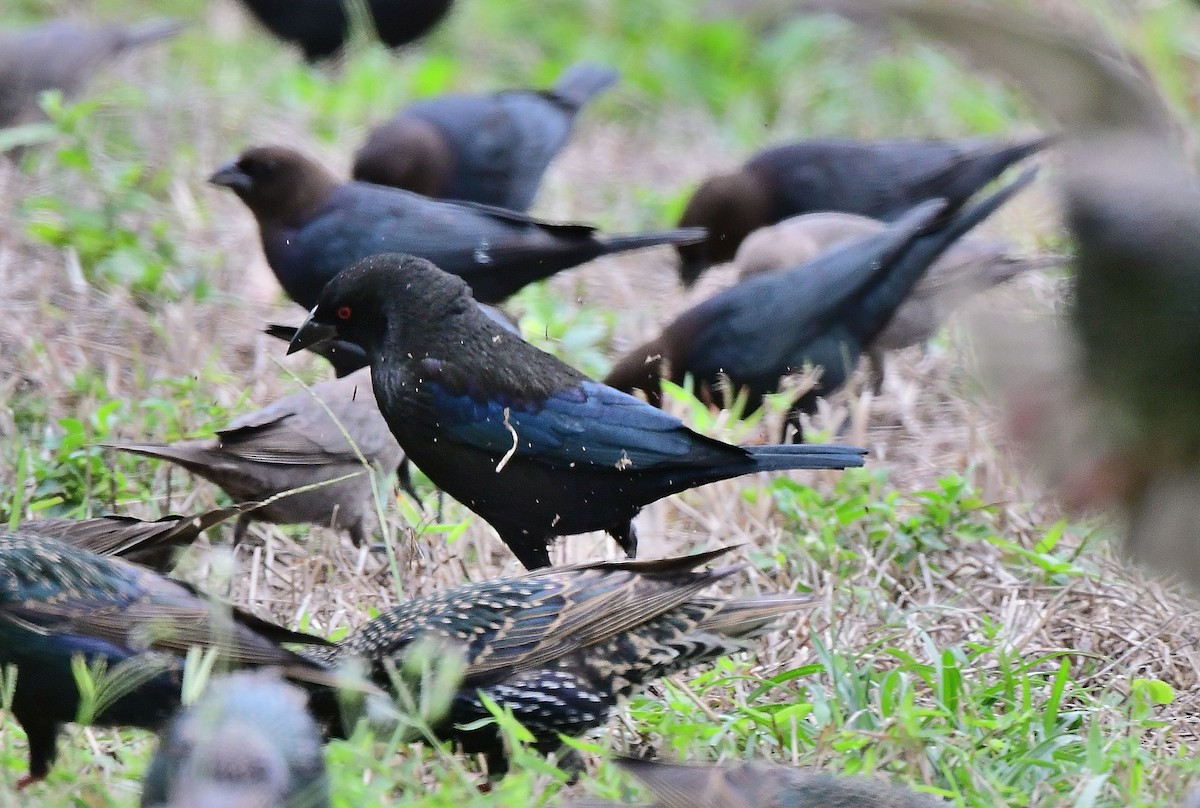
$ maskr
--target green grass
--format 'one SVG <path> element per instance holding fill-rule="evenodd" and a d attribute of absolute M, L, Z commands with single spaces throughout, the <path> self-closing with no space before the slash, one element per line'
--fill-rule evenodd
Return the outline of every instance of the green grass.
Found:
<path fill-rule="evenodd" d="M 792 20 L 768 31 L 699 15 L 692 0 L 465 1 L 427 42 L 394 56 L 369 44 L 356 50 L 340 71 L 312 69 L 252 29 L 214 36 L 210 4 L 189 0 L 174 7 L 198 23 L 176 43 L 98 77 L 93 95 L 73 105 L 46 97 L 50 122 L 18 134 L 42 146 L 29 150 L 9 186 L 19 192 L 0 209 L 0 236 L 20 252 L 25 274 L 42 279 L 14 291 L 15 322 L 0 340 L 0 520 L 121 510 L 156 516 L 168 493 L 214 497 L 187 477 L 96 449 L 96 442 L 134 437 L 161 441 L 201 435 L 295 385 L 280 368 L 248 358 L 267 307 L 244 299 L 237 289 L 254 242 L 235 231 L 245 212 L 202 184 L 214 166 L 251 142 L 293 139 L 342 167 L 367 126 L 409 99 L 443 92 L 547 83 L 579 57 L 610 62 L 623 78 L 581 121 L 582 138 L 591 127 L 661 149 L 643 164 L 612 166 L 612 177 L 564 203 L 610 229 L 667 226 L 685 201 L 692 180 L 662 181 L 652 163 L 672 154 L 687 171 L 693 146 L 712 162 L 795 136 L 988 136 L 1031 128 L 1023 100 L 922 43 L 868 41 L 844 23 L 816 17 Z M 809 486 L 790 479 L 744 482 L 683 498 L 694 510 L 733 513 L 738 521 L 710 531 L 684 512 L 664 509 L 666 525 L 700 544 L 744 539 L 754 588 L 816 592 L 815 611 L 756 651 L 657 685 L 633 700 L 605 734 L 579 742 L 590 767 L 577 787 L 537 756 L 517 748 L 514 773 L 483 795 L 475 765 L 442 750 L 359 732 L 327 749 L 337 805 L 541 805 L 564 789 L 621 799 L 635 790 L 605 759 L 611 752 L 655 750 L 666 759 L 769 758 L 836 771 L 880 773 L 961 805 L 1141 806 L 1161 804 L 1196 776 L 1193 733 L 1180 719 L 1197 703 L 1195 682 L 1177 688 L 1130 638 L 1125 646 L 1071 647 L 1007 624 L 1024 604 L 1043 604 L 1060 640 L 1081 637 L 1054 609 L 1088 620 L 1090 604 L 1121 598 L 1138 607 L 1143 580 L 1106 558 L 1103 528 L 1064 522 L 1041 502 L 985 502 L 972 467 L 951 469 L 933 484 L 909 485 L 903 475 L 872 469 Z M 0 805 L 132 806 L 152 748 L 149 734 L 70 729 L 50 781 L 16 797 L 0 783 Z M 628 328 L 630 313 L 596 304 L 595 283 L 562 279 L 524 292 L 512 304 L 527 338 L 593 374 L 603 374 Z M 1143 3 L 1137 16 L 1108 13 L 1116 30 L 1140 49 L 1169 97 L 1194 123 L 1200 16 L 1185 2 Z M 402 498 L 388 513 L 393 525 L 419 528 L 407 541 L 419 548 L 447 546 L 474 569 L 490 563 L 477 549 L 487 529 L 454 502 L 436 519 L 436 497 L 427 486 L 421 508 Z M 26 769 L 22 733 L 7 718 L 0 725 L 0 781 L 14 782 Z M 755 422 L 735 429 L 681 392 L 672 402 L 698 430 L 730 437 L 752 434 Z M 360 607 L 367 615 L 398 591 L 422 591 L 445 581 L 385 580 Z M 0 11 L 4 23 L 29 21 L 70 4 L 23 0 Z M 101 0 L 99 14 L 161 13 L 161 4 Z M 81 347 L 53 336 L 75 328 L 105 344 Z M 305 542 L 306 528 L 286 528 L 282 534 Z M 319 367 L 302 366 L 302 379 L 321 378 Z M 348 574 L 329 561 L 331 581 Z"/>

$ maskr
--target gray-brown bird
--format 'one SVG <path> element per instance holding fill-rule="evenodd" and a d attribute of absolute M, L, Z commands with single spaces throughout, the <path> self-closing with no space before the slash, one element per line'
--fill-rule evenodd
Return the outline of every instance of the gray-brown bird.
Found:
<path fill-rule="evenodd" d="M 947 804 L 943 801 L 874 778 L 836 776 L 762 762 L 722 765 L 686 765 L 622 758 L 616 761 L 618 766 L 631 774 L 648 788 L 655 802 L 638 808 L 936 808 Z M 617 808 L 613 803 L 580 802 L 571 804 L 571 808 Z"/>
<path fill-rule="evenodd" d="M 376 405 L 368 368 L 347 376 L 313 385 L 310 389 L 293 393 L 256 412 L 235 419 L 212 439 L 190 440 L 169 444 L 112 444 L 119 450 L 171 461 L 218 485 L 237 502 L 262 502 L 286 491 L 351 475 L 355 476 L 282 498 L 240 514 L 235 529 L 235 541 L 241 541 L 252 520 L 284 524 L 303 522 L 346 529 L 357 545 L 366 544 L 373 524 L 373 476 L 361 463 L 359 452 L 372 468 L 385 475 L 395 471 L 404 456 Z"/>
<path fill-rule="evenodd" d="M 88 25 L 69 20 L 54 20 L 31 28 L 0 33 L 0 128 L 37 120 L 42 115 L 38 103 L 40 94 L 49 90 L 59 90 L 67 98 L 78 95 L 99 68 L 126 51 L 176 35 L 184 28 L 182 23 L 168 19 L 156 19 L 132 25 Z"/>
<path fill-rule="evenodd" d="M 307 694 L 268 671 L 243 671 L 212 681 L 200 701 L 176 715 L 160 734 L 159 745 L 144 779 L 141 805 L 145 808 L 327 808 L 331 803 L 320 728 L 306 710 Z"/>
<path fill-rule="evenodd" d="M 1066 264 L 1068 258 L 1059 255 L 1023 256 L 1016 253 L 1014 245 L 1004 240 L 967 236 L 951 245 L 916 284 L 893 315 L 885 328 L 864 351 L 875 391 L 882 387 L 885 352 L 925 343 L 938 331 L 954 310 L 975 294 L 1005 282 L 1023 273 Z M 740 246 L 733 262 L 740 280 L 799 266 L 843 244 L 882 232 L 888 226 L 882 221 L 850 213 L 822 212 L 797 216 L 755 231 Z"/>

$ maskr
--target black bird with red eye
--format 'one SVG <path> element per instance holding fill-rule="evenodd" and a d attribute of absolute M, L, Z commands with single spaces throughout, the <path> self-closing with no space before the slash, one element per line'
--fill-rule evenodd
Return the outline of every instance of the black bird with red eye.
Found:
<path fill-rule="evenodd" d="M 288 350 L 295 351 L 334 336 L 362 347 L 371 362 L 373 385 L 382 414 L 406 454 L 436 485 L 487 520 L 528 569 L 550 565 L 547 543 L 555 537 L 606 529 L 631 558 L 638 548 L 632 520 L 644 505 L 685 489 L 754 472 L 794 469 L 839 469 L 863 464 L 863 449 L 834 445 L 734 446 L 697 434 L 671 415 L 594 380 L 497 326 L 477 309 L 465 281 L 413 256 L 381 255 L 363 261 L 331 280 Z"/>

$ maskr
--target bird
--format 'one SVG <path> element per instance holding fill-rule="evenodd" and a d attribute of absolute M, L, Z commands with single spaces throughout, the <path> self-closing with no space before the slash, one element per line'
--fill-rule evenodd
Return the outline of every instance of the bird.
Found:
<path fill-rule="evenodd" d="M 704 237 L 704 230 L 696 228 L 628 235 L 605 236 L 589 225 L 545 222 L 518 212 L 471 203 L 436 200 L 404 190 L 353 181 L 341 182 L 326 169 L 293 149 L 276 146 L 251 148 L 210 176 L 210 183 L 233 189 L 258 220 L 265 256 L 288 296 L 308 310 L 314 306 L 324 285 L 342 270 L 371 255 L 395 252 L 418 255 L 467 280 L 479 303 L 498 304 L 528 284 L 604 255 L 653 246 L 691 243 Z"/>
<path fill-rule="evenodd" d="M 368 544 L 374 513 L 374 477 L 362 462 L 384 475 L 396 470 L 404 456 L 374 400 L 370 369 L 364 368 L 343 378 L 326 381 L 284 397 L 262 409 L 235 419 L 210 439 L 186 440 L 170 444 L 112 443 L 103 445 L 125 452 L 170 461 L 218 485 L 237 502 L 263 503 L 240 513 L 234 529 L 234 542 L 241 542 L 253 520 L 279 524 L 308 523 L 345 529 L 358 547 Z M 283 492 L 333 481 L 337 481 L 282 497 Z"/>
<path fill-rule="evenodd" d="M 465 281 L 415 256 L 382 255 L 362 261 L 331 280 L 288 349 L 292 352 L 334 336 L 360 345 L 370 358 L 377 402 L 406 456 L 439 488 L 485 519 L 528 570 L 550 565 L 547 543 L 554 537 L 605 529 L 631 558 L 636 554 L 637 539 L 632 520 L 644 505 L 689 488 L 758 471 L 862 466 L 863 449 L 832 445 L 736 447 L 695 433 L 678 419 L 592 379 L 553 356 L 500 329 L 476 309 Z"/>
<path fill-rule="evenodd" d="M 174 36 L 184 29 L 184 23 L 162 17 L 131 25 L 116 24 L 90 25 L 65 19 L 53 20 L 39 25 L 0 34 L 0 128 L 38 121 L 44 117 L 39 105 L 39 97 L 45 91 L 58 90 L 67 98 L 77 97 L 99 68 L 127 51 Z"/>
<path fill-rule="evenodd" d="M 641 390 L 652 404 L 661 405 L 661 378 L 680 384 L 691 373 L 703 397 L 718 402 L 715 392 L 726 381 L 733 391 L 749 390 L 746 412 L 757 411 L 765 395 L 779 390 L 781 378 L 810 366 L 822 369 L 817 385 L 797 400 L 789 422 L 799 428 L 798 412 L 814 412 L 818 396 L 829 396 L 844 384 L 862 352 L 874 342 L 925 272 L 949 247 L 1035 179 L 1032 168 L 1011 183 L 971 206 L 951 212 L 945 200 L 927 200 L 879 233 L 838 247 L 797 268 L 753 277 L 711 297 L 680 314 L 657 337 L 627 353 L 606 376 L 605 384 L 623 391 Z"/>
<path fill-rule="evenodd" d="M 854 213 L 892 222 L 916 205 L 933 198 L 945 199 L 953 211 L 1012 165 L 1053 143 L 1053 136 L 1015 141 L 967 141 L 899 140 L 863 141 L 844 139 L 817 139 L 779 145 L 757 153 L 738 170 L 706 179 L 691 196 L 680 219 L 679 227 L 703 226 L 709 234 L 704 241 L 678 247 L 681 281 L 690 287 L 710 265 L 731 261 L 743 239 L 758 228 L 804 213 L 831 211 Z"/>
<path fill-rule="evenodd" d="M 545 755 L 561 747 L 559 735 L 578 736 L 604 724 L 617 702 L 653 680 L 746 648 L 748 641 L 772 629 L 778 618 L 812 603 L 808 596 L 788 594 L 729 599 L 700 595 L 701 591 L 743 569 L 745 564 L 697 570 L 733 549 L 726 547 L 682 557 L 655 560 L 587 563 L 464 584 L 415 599 L 385 611 L 332 646 L 302 651 L 328 667 L 339 667 L 351 660 L 365 661 L 378 685 L 391 686 L 388 669 L 404 661 L 406 651 L 419 640 L 439 642 L 464 654 L 466 671 L 448 716 L 432 728 L 439 738 L 456 742 L 465 752 L 486 754 L 491 775 L 507 769 L 503 746 L 494 724 L 472 729 L 470 724 L 491 716 L 483 701 L 484 696 L 511 712 L 532 733 L 536 750 Z M 317 715 L 328 709 L 332 694 L 320 692 L 313 695 L 312 708 Z"/>
<path fill-rule="evenodd" d="M 163 573 L 167 572 L 173 564 L 175 551 L 194 542 L 202 532 L 246 510 L 243 506 L 232 506 L 207 511 L 192 516 L 170 515 L 151 521 L 117 515 L 109 515 L 83 520 L 60 518 L 47 518 L 24 520 L 17 525 L 17 530 L 23 535 L 55 539 L 101 556 L 116 556 Z"/>
<path fill-rule="evenodd" d="M 280 39 L 300 47 L 306 60 L 314 62 L 339 54 L 350 35 L 351 25 L 344 0 L 242 0 L 242 4 L 259 22 Z M 446 14 L 452 5 L 452 0 L 366 0 L 365 5 L 374 34 L 389 48 L 397 48 L 416 40 L 428 33 Z"/>
<path fill-rule="evenodd" d="M 968 236 L 953 243 L 916 284 L 883 330 L 865 349 L 874 389 L 878 392 L 883 384 L 883 353 L 923 343 L 931 338 L 956 308 L 972 296 L 1027 272 L 1064 265 L 1068 259 L 1061 255 L 1021 256 L 1007 240 Z M 741 243 L 733 262 L 740 280 L 747 280 L 762 274 L 789 269 L 811 261 L 829 250 L 855 240 L 880 233 L 888 226 L 882 221 L 850 213 L 822 212 L 799 215 L 754 231 Z"/>
<path fill-rule="evenodd" d="M 121 559 L 102 557 L 54 539 L 0 530 L 0 667 L 14 666 L 17 674 L 10 712 L 27 734 L 30 772 L 18 782 L 19 789 L 46 776 L 55 758 L 57 734 L 63 724 L 77 721 L 82 703 L 72 663 L 79 656 L 90 665 L 105 664 L 108 687 L 99 687 L 90 723 L 102 726 L 133 726 L 155 730 L 179 706 L 183 658 L 192 647 L 215 649 L 224 665 L 278 667 L 289 676 L 335 688 L 339 679 L 317 662 L 280 647 L 280 643 L 325 644 L 320 638 L 292 631 L 204 597 L 193 588 Z"/>
<path fill-rule="evenodd" d="M 874 778 L 837 776 L 763 762 L 716 765 L 676 764 L 623 757 L 614 761 L 619 768 L 629 773 L 648 788 L 655 801 L 640 808 L 935 808 L 948 803 Z M 568 804 L 573 808 L 616 808 L 614 803 L 576 801 Z"/>
<path fill-rule="evenodd" d="M 1194 527 L 1200 515 L 1195 492 L 1200 479 L 1200 250 L 1200 182 L 1177 142 L 1175 119 L 1146 72 L 1092 29 L 1016 9 L 945 6 L 914 0 L 882 0 L 870 8 L 872 18 L 904 20 L 923 33 L 962 50 L 974 64 L 1007 77 L 1034 100 L 1034 106 L 1062 126 L 1067 137 L 1059 186 L 1068 230 L 1075 245 L 1073 284 L 1065 316 L 1040 341 L 1000 342 L 993 350 L 1015 367 L 1003 391 L 1011 428 L 1069 507 L 1101 511 L 1117 519 L 1125 550 L 1135 559 L 1200 587 L 1200 556 Z"/>
<path fill-rule="evenodd" d="M 582 61 L 565 70 L 553 88 L 547 90 L 519 89 L 484 95 L 454 94 L 417 101 L 373 129 L 355 155 L 352 176 L 356 180 L 401 188 L 431 197 L 480 203 L 525 212 L 532 204 L 545 170 L 567 142 L 577 114 L 592 98 L 616 82 L 619 74 L 607 66 Z"/>
<path fill-rule="evenodd" d="M 330 788 L 324 759 L 321 730 L 306 709 L 308 694 L 268 671 L 238 671 L 210 682 L 203 696 L 196 703 L 175 715 L 159 734 L 158 747 L 144 778 L 141 805 L 145 808 L 197 808 L 223 806 L 231 808 L 329 808 Z"/>

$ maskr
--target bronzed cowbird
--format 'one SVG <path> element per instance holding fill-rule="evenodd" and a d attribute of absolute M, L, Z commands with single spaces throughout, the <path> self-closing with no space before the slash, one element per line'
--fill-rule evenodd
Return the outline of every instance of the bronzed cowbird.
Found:
<path fill-rule="evenodd" d="M 433 483 L 487 520 L 528 569 L 549 565 L 547 543 L 554 537 L 606 529 L 632 557 L 637 547 L 632 519 L 644 505 L 685 489 L 754 472 L 788 469 L 840 468 L 862 465 L 862 450 L 843 446 L 733 446 L 695 433 L 672 416 L 587 377 L 565 363 L 501 329 L 477 310 L 465 281 L 418 257 L 386 254 L 363 261 L 331 280 L 288 350 L 294 351 L 333 335 L 361 345 L 371 360 L 376 396 L 385 418 L 407 456 Z"/>

